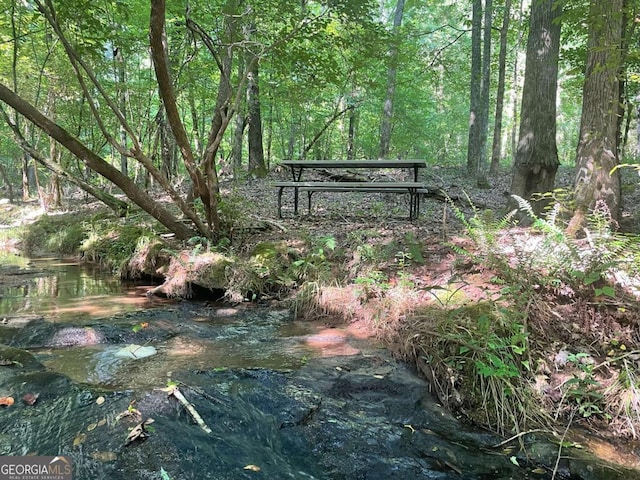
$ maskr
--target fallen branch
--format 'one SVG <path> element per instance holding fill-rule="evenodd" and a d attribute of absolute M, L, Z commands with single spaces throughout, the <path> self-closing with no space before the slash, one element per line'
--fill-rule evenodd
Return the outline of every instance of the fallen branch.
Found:
<path fill-rule="evenodd" d="M 196 423 L 207 433 L 212 433 L 212 430 L 206 425 L 204 421 L 200 415 L 195 409 L 191 403 L 186 399 L 177 387 L 171 387 L 167 391 L 170 396 L 174 396 L 187 410 L 190 414 Z"/>

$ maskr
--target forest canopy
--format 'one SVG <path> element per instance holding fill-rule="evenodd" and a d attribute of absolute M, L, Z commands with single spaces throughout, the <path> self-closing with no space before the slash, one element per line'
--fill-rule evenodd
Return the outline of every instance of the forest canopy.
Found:
<path fill-rule="evenodd" d="M 527 198 L 551 190 L 557 164 L 576 164 L 577 211 L 586 212 L 598 201 L 606 202 L 615 217 L 620 203 L 614 166 L 635 161 L 638 142 L 631 127 L 635 127 L 638 74 L 636 24 L 637 1 L 596 2 L 484 0 L 431 2 L 354 0 L 285 2 L 280 0 L 168 1 L 135 2 L 105 1 L 2 0 L 0 98 L 2 109 L 0 172 L 8 196 L 19 190 L 23 200 L 35 195 L 62 202 L 64 179 L 125 215 L 129 205 L 111 194 L 120 192 L 182 239 L 196 234 L 212 238 L 220 232 L 218 175 L 262 176 L 283 159 L 332 159 L 419 158 L 432 165 L 465 165 L 480 182 L 491 182 L 491 171 L 516 165 L 511 192 Z M 158 204 L 147 194 L 151 185 L 163 190 L 179 210 L 178 215 Z"/>

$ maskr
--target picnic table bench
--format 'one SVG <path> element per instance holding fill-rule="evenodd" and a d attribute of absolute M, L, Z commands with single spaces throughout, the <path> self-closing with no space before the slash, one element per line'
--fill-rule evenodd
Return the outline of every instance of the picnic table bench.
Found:
<path fill-rule="evenodd" d="M 343 161 L 328 160 L 324 161 L 284 161 L 281 165 L 289 167 L 292 175 L 292 181 L 275 182 L 274 186 L 278 187 L 278 215 L 282 219 L 282 196 L 285 188 L 294 188 L 294 213 L 298 214 L 299 192 L 306 191 L 308 196 L 308 210 L 311 214 L 311 200 L 314 192 L 356 192 L 409 194 L 409 218 L 414 219 L 419 215 L 420 207 L 420 194 L 427 192 L 424 184 L 418 181 L 418 169 L 427 167 L 423 160 L 365 160 Z M 303 181 L 302 177 L 304 169 L 384 169 L 413 169 L 413 181 L 340 181 L 336 182 L 320 181 Z"/>

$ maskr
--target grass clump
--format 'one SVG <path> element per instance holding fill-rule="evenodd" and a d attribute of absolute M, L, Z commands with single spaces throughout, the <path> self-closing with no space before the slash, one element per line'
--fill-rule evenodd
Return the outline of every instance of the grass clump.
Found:
<path fill-rule="evenodd" d="M 408 319 L 399 335 L 402 339 L 401 350 L 414 361 L 425 376 L 430 380 L 439 400 L 454 411 L 461 412 L 481 424 L 491 425 L 493 429 L 502 434 L 512 431 L 524 431 L 531 425 L 549 424 L 550 416 L 545 416 L 539 409 L 540 397 L 532 392 L 528 375 L 532 368 L 528 335 L 522 314 L 488 301 L 449 309 L 436 306 L 423 309 Z"/>
<path fill-rule="evenodd" d="M 21 244 L 22 250 L 29 255 L 37 255 L 51 253 L 66 255 L 71 255 L 78 254 L 80 246 L 86 237 L 87 234 L 82 216 L 77 214 L 63 214 L 61 215 L 43 215 L 29 225 L 24 227 Z"/>
<path fill-rule="evenodd" d="M 336 240 L 330 236 L 311 239 L 307 242 L 293 245 L 283 241 L 277 242 L 268 241 L 259 243 L 233 267 L 229 281 L 229 294 L 235 302 L 245 298 L 252 300 L 274 297 L 279 297 L 297 289 L 301 297 L 308 297 L 308 292 L 314 290 L 324 282 L 328 281 L 332 273 L 332 265 L 335 260 L 336 252 Z"/>
<path fill-rule="evenodd" d="M 107 266 L 116 274 L 123 276 L 129 271 L 129 263 L 138 251 L 145 249 L 150 245 L 161 245 L 154 241 L 158 236 L 150 226 L 118 222 L 92 222 L 86 224 L 87 235 L 79 249 L 82 255 L 87 261 Z"/>

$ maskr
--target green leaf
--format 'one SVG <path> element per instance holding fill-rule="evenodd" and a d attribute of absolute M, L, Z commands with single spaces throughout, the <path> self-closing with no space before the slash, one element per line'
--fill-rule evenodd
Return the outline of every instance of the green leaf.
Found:
<path fill-rule="evenodd" d="M 616 294 L 614 288 L 610 286 L 603 286 L 605 287 L 595 289 L 595 295 L 598 296 L 605 296 L 613 298 L 615 298 Z"/>
<path fill-rule="evenodd" d="M 160 473 L 161 475 L 161 479 L 164 480 L 172 480 L 168 473 L 161 467 Z"/>

